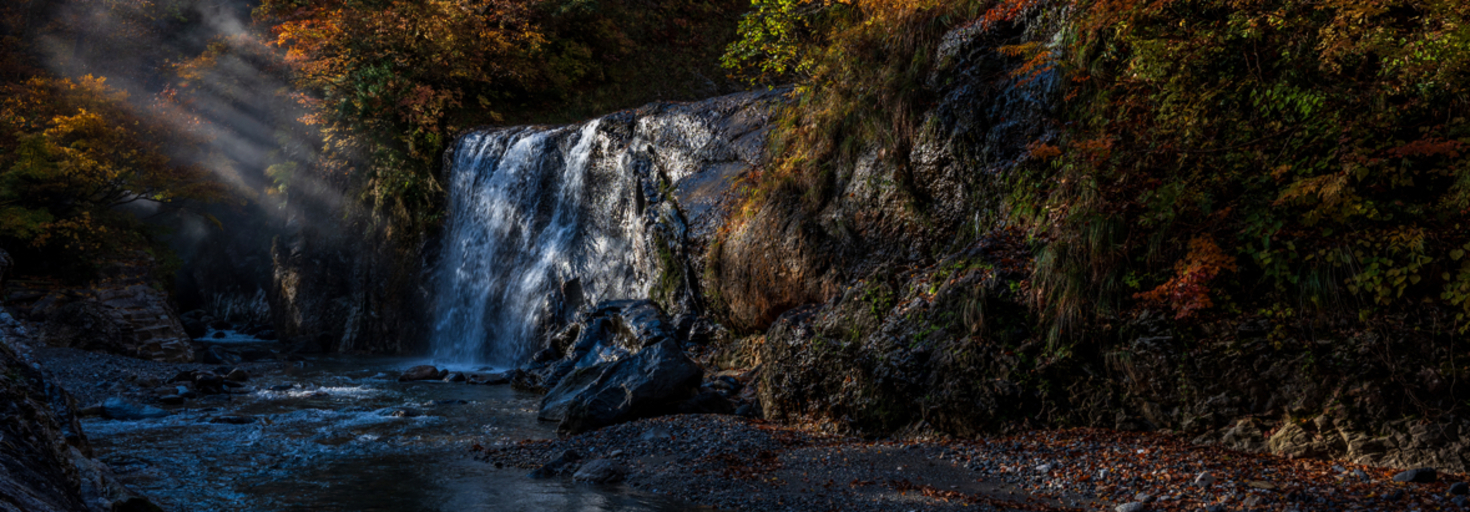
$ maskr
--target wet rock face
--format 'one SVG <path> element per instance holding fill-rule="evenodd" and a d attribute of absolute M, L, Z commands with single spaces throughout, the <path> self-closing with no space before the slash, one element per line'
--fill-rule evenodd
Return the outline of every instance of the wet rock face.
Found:
<path fill-rule="evenodd" d="M 741 222 L 728 226 L 728 234 L 712 246 L 703 287 L 724 307 L 725 321 L 731 328 L 748 333 L 763 331 L 785 311 L 806 304 L 825 302 L 840 295 L 844 286 L 881 266 L 941 259 L 977 236 L 975 225 L 988 225 L 1001 203 L 1003 174 L 1025 154 L 1027 144 L 1050 137 L 1051 125 L 1046 120 L 1058 88 L 1054 72 L 1026 81 L 1010 78 L 1008 71 L 1021 62 L 995 50 L 1016 35 L 1014 28 L 999 28 L 989 33 L 964 28 L 946 37 L 945 50 L 937 58 L 925 93 L 934 98 L 934 107 L 927 113 L 909 147 L 887 149 L 875 144 L 851 165 L 833 170 L 827 197 L 811 197 L 815 191 L 783 186 L 769 192 Z"/>

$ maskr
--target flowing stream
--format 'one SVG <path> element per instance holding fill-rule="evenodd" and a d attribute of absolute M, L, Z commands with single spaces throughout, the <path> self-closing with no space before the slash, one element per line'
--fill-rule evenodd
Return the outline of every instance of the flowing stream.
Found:
<path fill-rule="evenodd" d="M 585 512 L 668 512 L 694 509 L 653 496 L 638 494 L 620 486 L 595 486 L 562 480 L 531 480 L 523 469 L 499 468 L 473 459 L 472 445 L 553 437 L 553 426 L 534 420 L 539 396 L 512 390 L 507 386 L 479 386 L 438 382 L 397 383 L 397 373 L 417 360 L 332 356 L 301 362 L 250 380 L 256 391 L 172 408 L 174 414 L 166 418 L 134 421 L 86 419 L 83 426 L 99 455 L 123 480 L 171 511 L 202 511 Z M 250 424 L 230 424 L 211 421 L 222 416 L 254 417 Z"/>

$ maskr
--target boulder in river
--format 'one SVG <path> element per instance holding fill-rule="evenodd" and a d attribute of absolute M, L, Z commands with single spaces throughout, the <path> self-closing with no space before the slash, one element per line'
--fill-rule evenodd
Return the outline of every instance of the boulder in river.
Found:
<path fill-rule="evenodd" d="M 558 432 L 575 434 L 622 422 L 674 412 L 679 403 L 696 393 L 704 371 L 683 353 L 675 340 L 665 338 L 659 342 L 623 359 L 578 369 L 564 378 L 544 397 L 539 417 L 544 420 L 559 421 Z"/>
<path fill-rule="evenodd" d="M 447 376 L 447 370 L 440 370 L 430 365 L 420 365 L 411 368 L 401 374 L 397 381 L 403 382 L 431 380 L 438 380 Z"/>
<path fill-rule="evenodd" d="M 162 409 L 155 407 L 130 403 L 120 398 L 113 397 L 106 400 L 102 405 L 103 415 L 109 419 L 130 421 L 135 420 L 167 417 L 169 413 Z"/>

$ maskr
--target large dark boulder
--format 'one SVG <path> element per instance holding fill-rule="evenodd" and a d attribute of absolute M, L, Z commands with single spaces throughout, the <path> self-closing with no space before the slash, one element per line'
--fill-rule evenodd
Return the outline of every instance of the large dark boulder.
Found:
<path fill-rule="evenodd" d="M 696 392 L 703 376 L 703 370 L 687 357 L 672 338 L 665 339 L 629 357 L 576 370 L 564 378 L 544 397 L 539 417 L 544 420 L 559 421 L 558 432 L 575 434 L 622 422 L 674 412 L 680 403 Z"/>
<path fill-rule="evenodd" d="M 580 315 L 570 324 L 548 338 L 547 345 L 534 359 L 537 364 L 527 377 L 534 383 L 526 388 L 539 391 L 555 387 L 567 376 L 575 371 L 622 359 L 647 347 L 669 340 L 675 340 L 675 327 L 660 308 L 650 300 L 624 300 L 606 302 Z"/>

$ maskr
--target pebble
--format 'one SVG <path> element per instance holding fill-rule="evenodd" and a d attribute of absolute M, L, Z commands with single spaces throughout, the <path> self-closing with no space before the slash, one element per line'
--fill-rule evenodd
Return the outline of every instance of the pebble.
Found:
<path fill-rule="evenodd" d="M 1119 505 L 1114 508 L 1115 512 L 1141 512 L 1147 509 L 1147 505 L 1145 503 L 1137 502 L 1131 502 Z"/>
<path fill-rule="evenodd" d="M 1203 487 L 1211 485 L 1217 482 L 1217 478 L 1209 472 L 1200 472 L 1194 480 L 1194 485 Z"/>
<path fill-rule="evenodd" d="M 1457 483 L 1450 485 L 1446 492 L 1450 495 L 1465 495 L 1470 494 L 1470 485 L 1465 482 L 1457 482 Z"/>

